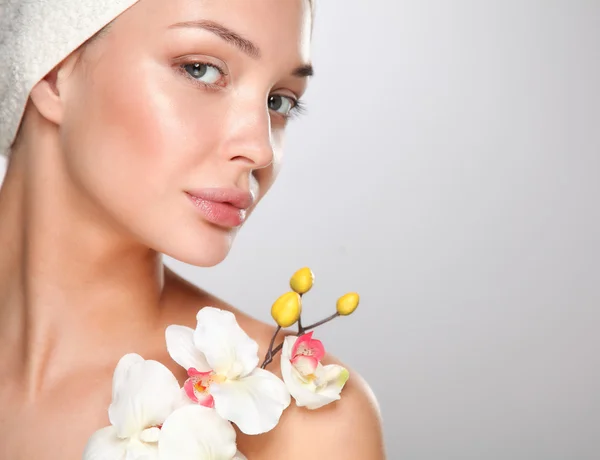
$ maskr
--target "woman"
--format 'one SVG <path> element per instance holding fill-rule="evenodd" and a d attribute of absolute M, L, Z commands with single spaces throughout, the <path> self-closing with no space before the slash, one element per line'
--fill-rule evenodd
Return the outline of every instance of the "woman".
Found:
<path fill-rule="evenodd" d="M 285 125 L 297 109 L 311 72 L 309 53 L 312 7 L 308 0 L 148 0 L 109 3 L 123 6 L 111 16 L 95 2 L 81 2 L 68 13 L 76 25 L 96 21 L 98 26 L 85 39 L 111 21 L 109 26 L 60 61 L 31 89 L 22 120 L 18 109 L 19 130 L 4 129 L 0 145 L 12 143 L 6 177 L 0 193 L 0 377 L 0 458 L 13 460 L 37 458 L 78 459 L 90 434 L 107 424 L 106 408 L 111 399 L 111 378 L 116 363 L 125 353 L 135 352 L 166 364 L 183 383 L 187 375 L 168 356 L 164 344 L 164 328 L 171 323 L 193 326 L 199 306 L 213 306 L 233 312 L 242 328 L 258 343 L 263 356 L 274 330 L 186 282 L 163 265 L 161 253 L 198 266 L 211 267 L 224 259 L 239 228 L 271 186 L 279 169 Z M 291 405 L 273 431 L 256 437 L 238 433 L 238 447 L 250 460 L 322 458 L 363 460 L 383 458 L 379 416 L 369 389 L 354 372 L 339 402 L 312 412 Z M 17 55 L 20 67 L 35 66 L 36 56 Z M 15 86 L 11 71 L 1 75 Z M 48 30 L 66 25 L 47 24 Z"/>

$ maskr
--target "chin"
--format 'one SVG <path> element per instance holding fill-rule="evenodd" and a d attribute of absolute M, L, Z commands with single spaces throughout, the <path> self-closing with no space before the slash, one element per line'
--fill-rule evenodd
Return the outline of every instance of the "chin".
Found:
<path fill-rule="evenodd" d="M 225 229 L 215 228 L 205 232 L 197 233 L 191 237 L 189 235 L 181 236 L 179 240 L 173 240 L 157 245 L 160 249 L 158 251 L 174 259 L 187 264 L 200 267 L 213 267 L 224 261 L 231 249 L 234 238 L 237 231 L 234 229 Z"/>

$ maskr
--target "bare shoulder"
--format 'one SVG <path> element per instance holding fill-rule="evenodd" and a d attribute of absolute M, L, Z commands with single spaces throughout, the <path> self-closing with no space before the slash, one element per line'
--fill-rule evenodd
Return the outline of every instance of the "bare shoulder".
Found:
<path fill-rule="evenodd" d="M 386 459 L 383 440 L 381 414 L 375 396 L 367 383 L 356 371 L 349 369 L 350 377 L 341 393 L 341 399 L 316 410 L 311 410 L 296 406 L 294 401 L 284 413 L 278 426 L 270 433 L 246 439 L 240 447 L 250 460 L 282 458 L 289 460 L 301 460 L 307 458 L 341 460 L 381 460 Z M 328 354 L 323 361 L 326 364 L 337 364 L 349 368 L 334 357 Z M 273 363 L 278 369 L 280 356 Z"/>
<path fill-rule="evenodd" d="M 375 397 L 367 382 L 354 370 L 350 369 L 350 376 L 341 393 L 341 399 L 316 410 L 310 410 L 297 406 L 292 398 L 292 404 L 284 412 L 278 425 L 270 432 L 256 436 L 248 436 L 238 431 L 238 448 L 251 460 L 270 460 L 284 458 L 288 460 L 299 460 L 307 458 L 322 458 L 352 460 L 384 460 L 385 456 L 380 411 Z M 230 311 L 235 315 L 239 325 L 259 346 L 259 357 L 261 362 L 267 351 L 270 342 L 276 330 L 275 326 L 258 320 L 211 294 L 179 278 L 173 282 L 177 292 L 173 295 L 177 300 L 176 317 L 175 323 L 195 327 L 195 313 L 204 306 L 210 306 Z M 281 378 L 281 353 L 266 368 Z M 323 360 L 323 364 L 337 364 L 349 368 L 335 357 L 328 354 Z M 276 344 L 283 342 L 283 335 L 278 335 Z"/>

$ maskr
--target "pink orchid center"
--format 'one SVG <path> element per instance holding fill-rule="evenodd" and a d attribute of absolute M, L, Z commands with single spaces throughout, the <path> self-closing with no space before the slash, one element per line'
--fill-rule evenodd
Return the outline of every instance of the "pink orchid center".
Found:
<path fill-rule="evenodd" d="M 325 350 L 323 345 L 321 341 L 312 338 L 313 332 L 310 332 L 299 337 L 294 344 L 293 348 L 291 353 L 293 358 L 299 355 L 314 357 L 319 363 L 323 358 L 325 354 Z"/>
<path fill-rule="evenodd" d="M 191 368 L 187 370 L 189 377 L 184 384 L 184 389 L 188 397 L 194 402 L 206 407 L 213 408 L 214 406 L 214 400 L 209 390 L 212 383 L 221 383 L 225 381 L 225 377 L 217 374 L 213 371 L 203 372 L 198 372 L 195 368 Z"/>
<path fill-rule="evenodd" d="M 292 348 L 291 357 L 291 363 L 293 366 L 304 379 L 311 381 L 316 379 L 315 372 L 325 353 L 324 347 L 321 341 L 312 338 L 313 332 L 311 332 L 298 337 Z"/>

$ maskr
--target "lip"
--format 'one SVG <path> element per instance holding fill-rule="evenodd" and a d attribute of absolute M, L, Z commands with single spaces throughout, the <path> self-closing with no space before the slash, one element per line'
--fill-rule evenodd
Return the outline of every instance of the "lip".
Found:
<path fill-rule="evenodd" d="M 185 193 L 203 217 L 208 221 L 217 225 L 230 228 L 240 226 L 245 220 L 248 208 L 250 208 L 254 200 L 252 194 L 238 189 L 228 188 L 212 188 L 208 189 L 190 190 Z"/>

